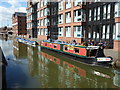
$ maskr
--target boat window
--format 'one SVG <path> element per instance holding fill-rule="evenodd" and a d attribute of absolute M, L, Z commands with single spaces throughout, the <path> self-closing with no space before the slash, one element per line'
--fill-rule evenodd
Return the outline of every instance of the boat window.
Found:
<path fill-rule="evenodd" d="M 54 48 L 57 48 L 57 45 L 54 45 Z"/>
<path fill-rule="evenodd" d="M 47 43 L 45 43 L 45 46 L 47 46 Z"/>
<path fill-rule="evenodd" d="M 79 49 L 78 48 L 74 48 L 75 53 L 79 53 Z"/>
<path fill-rule="evenodd" d="M 65 50 L 68 50 L 68 47 L 65 47 Z"/>

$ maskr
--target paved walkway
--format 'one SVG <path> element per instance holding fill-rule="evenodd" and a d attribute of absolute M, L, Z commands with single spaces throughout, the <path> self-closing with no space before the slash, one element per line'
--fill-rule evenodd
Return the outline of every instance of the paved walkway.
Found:
<path fill-rule="evenodd" d="M 115 60 L 119 60 L 120 62 L 120 52 L 115 51 L 112 49 L 105 49 L 104 51 L 106 56 L 110 56 Z"/>

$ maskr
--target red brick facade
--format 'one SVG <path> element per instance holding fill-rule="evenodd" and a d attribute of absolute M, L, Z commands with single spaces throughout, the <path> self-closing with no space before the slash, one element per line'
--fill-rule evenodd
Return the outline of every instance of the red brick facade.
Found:
<path fill-rule="evenodd" d="M 27 31 L 26 26 L 27 25 L 26 22 L 26 14 L 17 12 L 14 14 L 13 13 L 12 20 L 12 27 L 14 34 L 19 35 L 27 35 Z M 25 15 L 20 15 L 23 14 Z"/>

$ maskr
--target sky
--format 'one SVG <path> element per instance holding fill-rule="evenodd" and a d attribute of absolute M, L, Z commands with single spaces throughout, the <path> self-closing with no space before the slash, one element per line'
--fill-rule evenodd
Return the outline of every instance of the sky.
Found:
<path fill-rule="evenodd" d="M 5 26 L 11 27 L 12 25 L 12 14 L 14 14 L 14 12 L 22 12 L 26 13 L 26 5 L 27 7 L 26 3 L 27 4 L 26 0 L 0 0 L 0 27 L 4 27 Z"/>

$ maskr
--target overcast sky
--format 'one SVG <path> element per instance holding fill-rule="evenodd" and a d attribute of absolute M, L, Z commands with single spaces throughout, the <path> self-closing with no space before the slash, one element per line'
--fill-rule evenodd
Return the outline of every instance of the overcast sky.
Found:
<path fill-rule="evenodd" d="M 26 12 L 26 0 L 0 0 L 0 27 L 5 26 L 12 26 L 12 14 L 15 12 Z"/>

